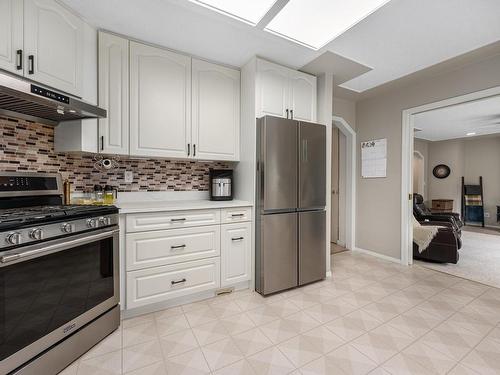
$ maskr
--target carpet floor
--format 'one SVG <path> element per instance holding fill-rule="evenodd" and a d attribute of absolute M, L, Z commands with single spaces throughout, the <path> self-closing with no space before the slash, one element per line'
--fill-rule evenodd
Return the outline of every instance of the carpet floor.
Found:
<path fill-rule="evenodd" d="M 463 245 L 460 251 L 460 258 L 458 264 L 437 264 L 419 261 L 415 261 L 422 266 L 453 275 L 485 284 L 496 287 L 500 287 L 500 235 L 479 233 L 468 231 L 462 231 L 462 237 Z"/>

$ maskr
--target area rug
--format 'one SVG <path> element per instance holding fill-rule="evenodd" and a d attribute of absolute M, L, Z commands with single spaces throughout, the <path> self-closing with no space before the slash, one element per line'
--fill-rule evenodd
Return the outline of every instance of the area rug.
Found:
<path fill-rule="evenodd" d="M 438 264 L 420 261 L 414 261 L 419 265 L 456 276 L 486 284 L 492 286 L 500 288 L 500 235 L 479 233 L 468 231 L 462 231 L 462 236 L 463 246 L 459 252 L 460 256 L 459 262 L 456 265 L 452 264 Z"/>

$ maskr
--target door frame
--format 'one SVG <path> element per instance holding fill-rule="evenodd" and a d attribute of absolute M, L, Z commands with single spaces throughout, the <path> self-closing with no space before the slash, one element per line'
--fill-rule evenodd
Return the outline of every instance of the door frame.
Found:
<path fill-rule="evenodd" d="M 425 173 L 425 163 L 428 161 L 426 161 L 424 156 L 420 151 L 416 150 L 414 150 L 413 154 L 413 158 L 412 163 L 416 162 L 415 161 L 415 157 L 418 157 L 422 162 L 423 172 L 422 176 L 423 180 L 421 185 L 422 191 L 418 193 L 420 194 L 426 199 L 425 191 L 427 180 L 426 182 Z M 412 165 L 412 170 L 414 170 L 414 165 Z"/>
<path fill-rule="evenodd" d="M 346 198 L 346 249 L 355 250 L 355 234 L 356 212 L 356 159 L 356 133 L 346 120 L 339 116 L 332 116 L 332 128 L 334 124 L 346 137 Z M 331 200 L 328 209 L 328 215 L 331 215 Z M 331 187 L 329 193 L 331 195 Z M 330 157 L 330 164 L 331 162 L 331 155 Z"/>
<path fill-rule="evenodd" d="M 441 108 L 447 107 L 500 95 L 500 86 L 495 87 L 427 104 L 407 109 L 402 111 L 402 153 L 401 204 L 401 264 L 405 265 L 409 265 L 413 264 L 413 248 L 412 244 L 413 240 L 413 221 L 412 217 L 413 213 L 412 195 L 413 177 L 412 169 L 414 148 L 414 115 L 425 112 Z"/>

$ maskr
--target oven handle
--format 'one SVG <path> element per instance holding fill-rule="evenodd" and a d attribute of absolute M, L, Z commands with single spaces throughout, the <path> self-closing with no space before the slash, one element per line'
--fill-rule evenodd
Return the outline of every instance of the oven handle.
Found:
<path fill-rule="evenodd" d="M 39 257 L 49 253 L 53 253 L 73 247 L 110 237 L 119 232 L 119 228 L 114 230 L 105 232 L 90 236 L 85 236 L 85 237 L 73 240 L 65 241 L 61 243 L 51 245 L 38 249 L 28 251 L 20 253 L 16 253 L 2 256 L 0 258 L 0 263 L 4 264 L 23 259 L 24 258 L 28 258 Z"/>

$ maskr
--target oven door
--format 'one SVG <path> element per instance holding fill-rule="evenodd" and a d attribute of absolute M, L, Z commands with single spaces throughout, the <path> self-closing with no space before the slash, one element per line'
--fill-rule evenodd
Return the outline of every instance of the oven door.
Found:
<path fill-rule="evenodd" d="M 0 254 L 0 374 L 5 374 L 15 369 L 109 310 L 119 303 L 119 267 L 118 263 L 119 235 L 118 226 L 104 229 L 16 249 Z"/>

